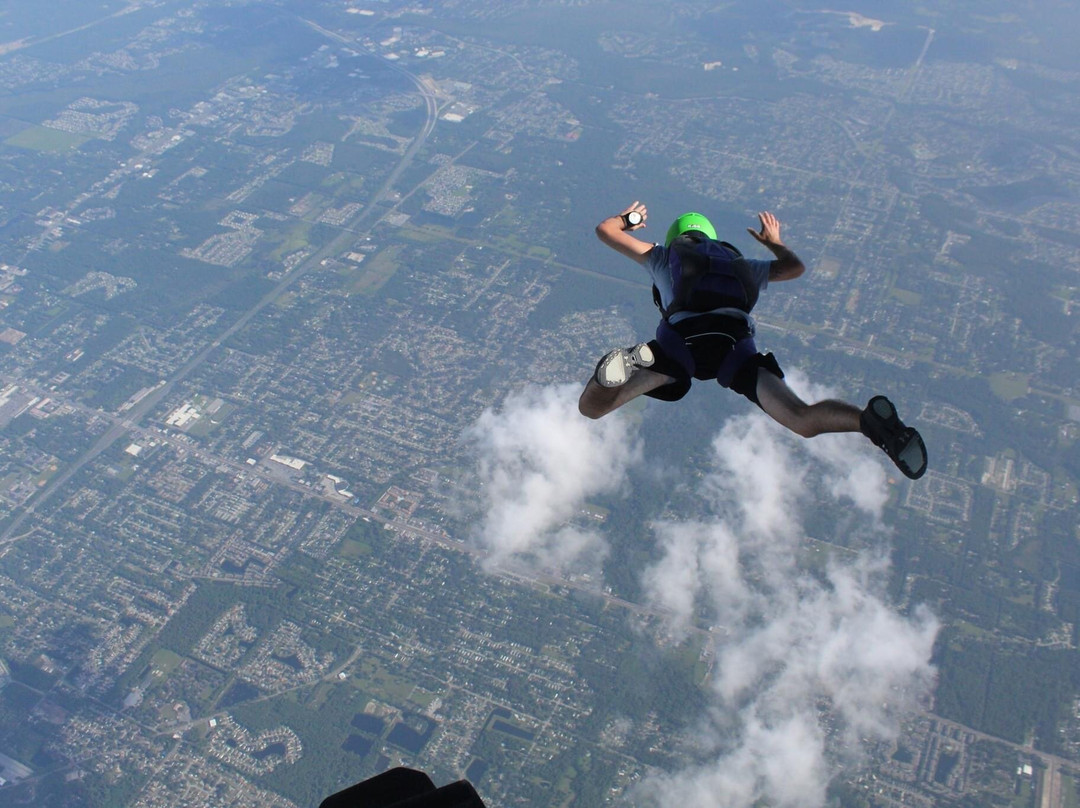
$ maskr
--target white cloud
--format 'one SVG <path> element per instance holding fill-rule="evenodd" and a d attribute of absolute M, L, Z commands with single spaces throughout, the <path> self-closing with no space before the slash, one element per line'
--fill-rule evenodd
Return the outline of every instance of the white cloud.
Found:
<path fill-rule="evenodd" d="M 753 704 L 738 716 L 739 734 L 731 751 L 715 763 L 691 767 L 679 773 L 648 778 L 636 791 L 637 800 L 651 805 L 696 808 L 700 806 L 735 808 L 754 805 L 764 796 L 777 808 L 802 808 L 823 803 L 828 780 L 822 729 L 816 721 L 804 714 L 795 714 L 780 720 L 762 721 Z"/>
<path fill-rule="evenodd" d="M 577 410 L 578 387 L 565 385 L 529 388 L 508 396 L 499 410 L 486 410 L 464 436 L 475 453 L 480 484 L 480 506 L 482 513 L 476 538 L 487 552 L 485 564 L 489 568 L 508 565 L 559 569 L 573 565 L 580 570 L 596 567 L 608 550 L 598 532 L 569 524 L 591 497 L 616 491 L 624 484 L 628 467 L 640 457 L 641 443 L 627 419 L 618 414 L 595 422 L 582 417 Z"/>
<path fill-rule="evenodd" d="M 932 688 L 933 672 L 929 659 L 938 624 L 928 611 L 900 616 L 884 596 L 888 569 L 882 513 L 888 495 L 881 454 L 859 436 L 831 435 L 805 442 L 758 414 L 728 420 L 713 442 L 713 468 L 696 486 L 707 517 L 653 522 L 662 558 L 641 574 L 648 603 L 667 614 L 674 631 L 692 631 L 698 611 L 707 610 L 723 631 L 714 631 L 716 662 L 710 688 L 712 706 L 695 734 L 702 740 L 698 762 L 679 772 L 647 779 L 634 794 L 643 803 L 660 806 L 749 808 L 762 800 L 778 808 L 815 808 L 824 804 L 827 785 L 842 764 L 858 756 L 861 738 L 888 738 L 897 731 L 898 716 L 916 707 Z M 576 518 L 589 498 L 619 490 L 642 451 L 635 421 L 618 414 L 595 422 L 579 417 L 576 386 L 531 388 L 508 397 L 500 409 L 486 411 L 465 435 L 475 454 L 480 486 L 477 540 L 487 552 L 486 565 L 586 571 L 608 552 L 603 537 Z M 799 562 L 809 545 L 802 516 L 822 506 L 823 500 L 843 517 L 831 533 L 814 538 L 859 549 L 842 551 L 811 574 Z M 829 394 L 813 387 L 804 397 L 815 401 Z M 796 372 L 793 382 L 807 388 Z"/>
<path fill-rule="evenodd" d="M 827 784 L 842 762 L 858 756 L 861 738 L 888 738 L 897 732 L 897 716 L 916 707 L 932 688 L 933 672 L 929 660 L 938 625 L 924 609 L 903 617 L 890 606 L 885 595 L 888 568 L 880 513 L 888 495 L 875 448 L 856 436 L 824 436 L 808 441 L 791 436 L 760 413 L 729 420 L 714 441 L 714 467 L 699 488 L 710 514 L 694 522 L 658 522 L 653 526 L 664 555 L 642 578 L 649 601 L 669 614 L 674 628 L 687 631 L 698 608 L 709 608 L 727 633 L 717 639 L 717 657 L 711 689 L 713 712 L 698 735 L 724 739 L 702 753 L 707 762 L 645 782 L 636 795 L 645 804 L 748 808 L 761 799 L 779 808 L 823 806 Z M 846 516 L 834 534 L 815 538 L 869 549 L 837 553 L 813 575 L 797 561 L 807 546 L 802 515 L 825 500 Z"/>
<path fill-rule="evenodd" d="M 861 512 L 879 520 L 888 497 L 886 486 L 886 461 L 884 454 L 870 445 L 862 434 L 840 434 L 807 441 L 805 447 L 806 451 L 821 464 L 825 483 L 834 499 L 849 499 Z M 806 401 L 815 401 L 837 397 L 835 391 L 828 387 L 810 382 L 802 372 L 796 369 L 787 374 L 786 379 L 790 387 Z"/>

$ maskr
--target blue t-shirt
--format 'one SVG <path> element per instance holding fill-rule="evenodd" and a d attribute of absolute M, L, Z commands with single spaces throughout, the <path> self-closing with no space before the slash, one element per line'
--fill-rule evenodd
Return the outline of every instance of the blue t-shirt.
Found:
<path fill-rule="evenodd" d="M 656 244 L 647 255 L 645 265 L 653 284 L 659 292 L 661 305 L 665 310 L 670 306 L 674 298 L 673 280 L 668 259 L 669 248 Z M 771 260 L 750 259 L 739 256 L 733 260 L 741 264 L 747 276 L 760 292 L 768 286 Z M 699 312 L 683 311 L 673 313 L 669 319 L 672 324 L 705 313 L 741 317 L 747 321 L 752 334 L 754 329 L 753 319 L 745 312 L 736 308 L 721 308 L 708 312 Z M 743 291 L 737 278 L 731 278 L 733 296 L 742 297 Z"/>

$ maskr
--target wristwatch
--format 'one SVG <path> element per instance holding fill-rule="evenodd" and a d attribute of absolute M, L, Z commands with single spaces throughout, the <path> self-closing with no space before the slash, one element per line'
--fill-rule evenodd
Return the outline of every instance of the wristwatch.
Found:
<path fill-rule="evenodd" d="M 641 224 L 643 220 L 642 214 L 636 210 L 632 210 L 622 215 L 624 223 L 624 229 L 633 226 Z"/>

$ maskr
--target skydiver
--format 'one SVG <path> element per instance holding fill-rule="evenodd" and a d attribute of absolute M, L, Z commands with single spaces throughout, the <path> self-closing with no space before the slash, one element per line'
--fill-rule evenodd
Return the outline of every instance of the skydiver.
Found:
<path fill-rule="evenodd" d="M 610 351 L 598 363 L 579 400 L 579 412 L 592 419 L 603 417 L 641 395 L 665 401 L 680 400 L 689 390 L 693 379 L 714 380 L 751 400 L 775 421 L 804 438 L 835 432 L 860 432 L 885 451 L 904 475 L 917 480 L 927 469 L 926 447 L 918 432 L 901 421 L 893 404 L 885 396 L 874 396 L 864 410 L 838 399 L 806 404 L 791 390 L 773 353 L 760 354 L 754 342 L 755 326 L 750 313 L 768 283 L 798 279 L 806 269 L 801 259 L 781 241 L 779 220 L 767 210 L 758 214 L 760 229 L 747 228 L 749 233 L 775 256 L 773 260 L 746 259 L 733 245 L 718 240 L 714 226 L 700 213 L 687 213 L 677 218 L 668 229 L 663 247 L 630 234 L 647 226 L 647 206 L 637 201 L 619 213 L 604 220 L 596 228 L 597 237 L 606 245 L 645 267 L 653 283 L 653 297 L 663 316 L 652 341 Z"/>

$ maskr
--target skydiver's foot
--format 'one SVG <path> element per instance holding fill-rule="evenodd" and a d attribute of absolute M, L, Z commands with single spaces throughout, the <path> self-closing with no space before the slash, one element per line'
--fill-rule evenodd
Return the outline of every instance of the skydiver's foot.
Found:
<path fill-rule="evenodd" d="M 905 476 L 916 480 L 925 473 L 928 461 L 926 447 L 918 431 L 911 427 L 905 426 L 898 416 L 895 406 L 885 396 L 875 396 L 861 413 L 860 420 L 861 431 L 876 445 L 883 449 Z"/>
<path fill-rule="evenodd" d="M 631 348 L 625 349 L 616 349 L 610 352 L 601 359 L 597 365 L 594 376 L 596 380 L 601 386 L 609 388 L 619 387 L 629 381 L 636 368 L 648 368 L 654 364 L 655 359 L 652 351 L 646 343 L 641 343 Z"/>

